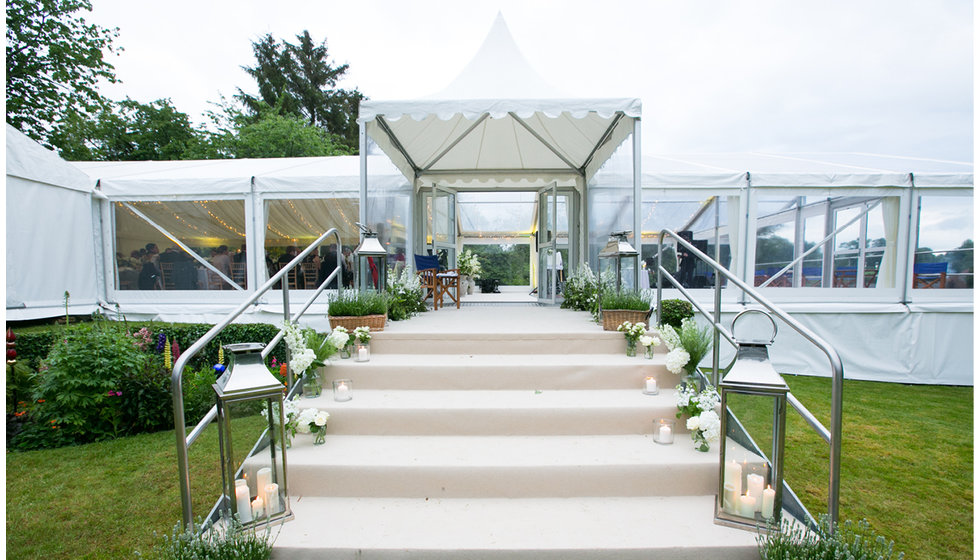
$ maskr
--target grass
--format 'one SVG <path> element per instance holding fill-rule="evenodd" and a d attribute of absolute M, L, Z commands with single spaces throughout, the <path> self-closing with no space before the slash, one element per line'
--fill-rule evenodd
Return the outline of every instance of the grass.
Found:
<path fill-rule="evenodd" d="M 160 540 L 153 533 L 168 534 L 181 519 L 175 436 L 173 430 L 121 438 L 116 440 L 49 450 L 8 453 L 6 464 L 6 554 L 8 559 L 102 559 L 132 557 L 134 550 L 148 551 Z M 191 474 L 194 517 L 207 515 L 219 495 L 221 482 L 218 464 L 218 442 L 216 426 L 212 424 L 190 448 L 189 459 Z M 256 417 L 235 421 L 247 423 L 246 431 L 255 432 L 263 421 Z"/>
<path fill-rule="evenodd" d="M 907 558 L 952 559 L 973 559 L 973 387 L 918 386 L 847 380 L 844 385 L 844 400 L 840 503 L 840 519 L 857 521 L 865 517 L 878 533 L 896 542 L 896 550 L 905 552 Z M 808 426 L 792 408 L 787 414 L 785 478 L 813 515 L 827 512 L 829 446 Z M 794 394 L 829 429 L 831 381 L 824 378 L 785 376 Z M 753 436 L 767 432 L 770 412 L 735 399 L 730 406 Z M 755 439 L 764 450 L 763 437 Z"/>
<path fill-rule="evenodd" d="M 973 389 L 969 387 L 913 386 L 855 381 L 846 381 L 844 395 L 844 439 L 842 452 L 841 519 L 868 519 L 878 533 L 896 541 L 896 549 L 906 552 L 906 558 L 965 559 L 973 558 Z M 50 450 L 7 454 L 7 558 L 91 559 L 129 557 L 134 549 L 147 550 L 157 541 L 153 533 L 167 534 L 181 517 L 173 432 L 159 432 L 81 446 Z M 826 511 L 828 447 L 793 411 L 787 413 L 786 479 L 814 515 Z M 190 450 L 195 515 L 206 515 L 219 493 L 220 479 L 217 463 L 217 431 L 211 425 Z M 829 427 L 830 381 L 824 378 L 786 377 L 795 395 Z M 745 404 L 735 410 L 752 434 L 763 433 L 762 412 Z"/>

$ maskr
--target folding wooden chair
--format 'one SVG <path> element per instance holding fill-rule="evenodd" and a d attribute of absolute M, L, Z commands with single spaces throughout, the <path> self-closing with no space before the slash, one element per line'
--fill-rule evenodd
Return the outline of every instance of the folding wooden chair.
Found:
<path fill-rule="evenodd" d="M 436 277 L 439 267 L 438 258 L 434 256 L 420 255 L 414 255 L 416 272 L 419 277 L 421 286 L 425 290 L 423 300 L 427 300 L 431 296 L 433 299 L 433 308 L 438 309 L 437 289 L 438 281 Z"/>
<path fill-rule="evenodd" d="M 939 288 L 941 289 L 946 287 L 946 279 L 948 267 L 948 262 L 938 262 L 934 263 L 918 263 L 914 265 L 913 274 L 913 288 L 918 289 Z"/>

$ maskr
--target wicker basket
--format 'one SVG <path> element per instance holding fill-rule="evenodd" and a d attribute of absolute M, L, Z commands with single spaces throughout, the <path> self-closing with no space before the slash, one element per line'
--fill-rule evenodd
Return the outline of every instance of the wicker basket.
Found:
<path fill-rule="evenodd" d="M 342 326 L 352 333 L 355 328 L 364 326 L 369 327 L 372 332 L 378 332 L 383 331 L 387 318 L 387 314 L 373 314 L 375 315 L 355 316 L 328 316 L 331 328 Z"/>
<path fill-rule="evenodd" d="M 649 328 L 648 320 L 653 310 L 642 311 L 632 310 L 607 310 L 602 310 L 603 325 L 603 329 L 607 331 L 616 331 L 621 324 L 627 321 L 633 323 L 644 322 Z"/>

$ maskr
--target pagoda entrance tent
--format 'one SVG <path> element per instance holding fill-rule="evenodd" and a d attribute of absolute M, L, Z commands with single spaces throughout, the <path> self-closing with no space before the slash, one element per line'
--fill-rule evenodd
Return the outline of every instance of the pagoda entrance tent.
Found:
<path fill-rule="evenodd" d="M 103 286 L 93 254 L 99 254 L 103 248 L 96 241 L 100 224 L 95 209 L 99 195 L 86 175 L 50 151 L 45 149 L 8 124 L 6 131 L 6 314 L 7 320 L 28 320 L 65 315 L 67 305 L 69 314 L 89 314 L 97 308 Z"/>
<path fill-rule="evenodd" d="M 541 81 L 518 50 L 502 18 L 499 14 L 477 55 L 447 89 L 429 99 L 402 101 L 365 101 L 360 105 L 362 221 L 372 227 L 395 255 L 438 254 L 446 267 L 454 267 L 457 250 L 456 193 L 514 191 L 537 193 L 542 211 L 535 225 L 538 269 L 542 272 L 561 242 L 571 258 L 570 266 L 584 262 L 596 267 L 598 253 L 612 231 L 640 231 L 640 101 L 636 99 L 565 99 Z M 397 169 L 405 180 L 393 190 L 374 177 L 388 175 Z M 557 232 L 559 204 L 568 223 L 564 232 Z M 543 296 L 553 296 L 553 289 L 538 291 Z M 641 241 L 630 235 L 635 245 Z"/>

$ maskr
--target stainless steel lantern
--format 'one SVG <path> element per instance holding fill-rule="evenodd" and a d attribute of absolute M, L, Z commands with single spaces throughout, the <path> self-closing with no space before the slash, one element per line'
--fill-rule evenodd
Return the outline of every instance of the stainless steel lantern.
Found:
<path fill-rule="evenodd" d="M 376 232 L 357 222 L 356 224 L 362 232 L 362 241 L 355 251 L 357 263 L 356 268 L 358 276 L 357 284 L 358 290 L 368 290 L 385 291 L 387 281 L 387 261 L 388 253 L 379 240 Z"/>
<path fill-rule="evenodd" d="M 770 362 L 768 348 L 774 340 L 777 332 L 776 324 L 772 317 L 762 311 L 747 310 L 740 313 L 733 319 L 732 332 L 738 344 L 736 361 L 720 383 L 721 417 L 719 488 L 715 503 L 715 523 L 755 530 L 771 525 L 773 530 L 779 530 L 782 509 L 783 487 L 783 459 L 788 386 Z M 763 408 L 770 412 L 765 415 L 767 424 L 771 422 L 771 445 L 760 448 L 729 409 L 734 400 L 738 405 L 751 401 L 755 401 L 745 409 Z M 761 437 L 769 434 L 756 434 Z"/>
<path fill-rule="evenodd" d="M 639 288 L 639 253 L 627 240 L 631 231 L 611 232 L 607 245 L 598 253 L 600 276 L 607 271 L 612 271 L 615 276 L 615 288 L 618 293 L 623 289 L 634 290 Z"/>
<path fill-rule="evenodd" d="M 217 398 L 217 408 L 224 509 L 237 516 L 245 527 L 274 522 L 292 519 L 287 490 L 284 419 L 283 408 L 283 384 L 274 377 L 265 365 L 261 354 L 264 345 L 256 343 L 224 345 L 231 358 L 225 374 L 213 385 Z"/>

